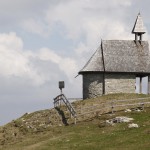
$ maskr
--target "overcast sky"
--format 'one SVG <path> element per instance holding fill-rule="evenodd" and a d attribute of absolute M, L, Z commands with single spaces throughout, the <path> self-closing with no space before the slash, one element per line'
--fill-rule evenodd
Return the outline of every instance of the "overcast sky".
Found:
<path fill-rule="evenodd" d="M 53 98 L 59 94 L 58 81 L 63 80 L 65 81 L 65 88 L 64 92 L 67 97 L 82 97 L 82 80 L 81 76 L 75 77 L 100 44 L 101 39 L 109 40 L 110 39 L 115 39 L 134 40 L 134 35 L 130 34 L 139 10 L 141 13 L 147 32 L 144 36 L 145 40 L 149 40 L 148 32 L 150 31 L 150 8 L 149 10 L 150 0 L 10 0 L 0 0 L 0 125 L 4 124 L 22 115 L 26 112 L 32 112 L 36 110 L 47 109 L 53 107 Z"/>

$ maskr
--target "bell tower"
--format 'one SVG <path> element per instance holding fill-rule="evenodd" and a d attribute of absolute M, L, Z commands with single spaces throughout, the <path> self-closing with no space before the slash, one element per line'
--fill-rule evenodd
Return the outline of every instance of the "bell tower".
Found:
<path fill-rule="evenodd" d="M 144 27 L 142 18 L 140 13 L 139 13 L 136 19 L 132 32 L 132 34 L 135 34 L 135 41 L 140 41 L 141 43 L 142 39 L 142 35 L 146 32 Z"/>

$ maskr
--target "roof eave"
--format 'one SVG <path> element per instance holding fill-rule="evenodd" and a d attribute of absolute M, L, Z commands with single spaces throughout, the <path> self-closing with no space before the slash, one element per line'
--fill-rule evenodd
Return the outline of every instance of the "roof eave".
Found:
<path fill-rule="evenodd" d="M 104 73 L 104 71 L 81 71 L 77 73 L 80 75 L 88 73 Z"/>
<path fill-rule="evenodd" d="M 121 74 L 119 73 L 124 74 L 129 74 L 142 75 L 150 75 L 150 72 L 124 72 L 110 71 L 82 71 L 78 72 L 78 75 L 88 74 L 86 73 L 90 74 L 95 73 L 112 73 L 113 75 L 113 73 L 117 74 Z"/>

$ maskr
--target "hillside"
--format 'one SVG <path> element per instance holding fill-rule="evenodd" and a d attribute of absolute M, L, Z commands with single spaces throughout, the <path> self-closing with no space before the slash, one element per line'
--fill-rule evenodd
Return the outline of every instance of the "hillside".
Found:
<path fill-rule="evenodd" d="M 77 123 L 78 124 L 74 125 L 74 118 L 70 119 L 69 114 L 64 105 L 58 110 L 54 109 L 38 111 L 30 114 L 25 114 L 21 117 L 11 122 L 4 126 L 0 127 L 0 149 L 17 150 L 23 150 L 21 149 L 30 150 L 46 150 L 53 149 L 51 150 L 64 149 L 77 149 L 81 150 L 85 149 L 89 150 L 94 149 L 98 150 L 101 149 L 138 149 L 136 148 L 147 150 L 150 148 L 149 138 L 150 140 L 150 110 L 148 104 L 143 111 L 140 106 L 136 106 L 133 109 L 133 105 L 127 107 L 130 107 L 131 112 L 125 112 L 126 107 L 116 107 L 114 113 L 112 114 L 110 109 L 102 109 L 107 104 L 111 104 L 113 99 L 118 100 L 131 99 L 144 98 L 149 97 L 145 95 L 131 94 L 114 94 L 112 95 L 108 95 L 92 99 L 77 101 L 72 104 L 78 112 L 77 119 Z M 130 117 L 134 119 L 131 123 L 136 123 L 140 127 L 131 129 L 127 127 L 129 123 L 121 123 L 107 124 L 106 120 L 112 119 L 120 116 L 125 116 Z M 86 111 L 86 113 L 84 112 L 81 116 L 81 111 Z M 95 111 L 92 110 L 95 109 Z"/>

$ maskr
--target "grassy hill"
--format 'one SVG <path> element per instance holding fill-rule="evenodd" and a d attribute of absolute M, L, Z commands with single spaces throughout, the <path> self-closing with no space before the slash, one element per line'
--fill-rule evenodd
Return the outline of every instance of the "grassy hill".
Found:
<path fill-rule="evenodd" d="M 149 150 L 150 148 L 150 141 L 149 143 L 150 135 L 150 108 L 147 106 L 144 110 L 140 112 L 133 108 L 131 112 L 127 112 L 123 111 L 127 108 L 116 108 L 115 113 L 111 113 L 105 109 L 103 113 L 100 109 L 93 113 L 89 113 L 84 115 L 77 118 L 77 123 L 78 124 L 74 125 L 74 120 L 69 118 L 69 114 L 64 106 L 58 111 L 54 109 L 38 111 L 30 114 L 25 114 L 21 117 L 11 122 L 4 126 L 0 127 L 0 149 L 9 150 L 56 150 L 60 149 L 64 150 L 84 150 L 82 149 L 91 150 L 124 150 L 129 149 L 134 150 L 138 149 Z M 84 100 L 72 103 L 76 110 L 87 108 L 89 109 L 92 106 L 97 106 L 104 107 L 104 104 L 111 103 L 113 99 L 119 100 L 126 99 L 133 99 L 147 97 L 149 97 L 145 95 L 129 94 L 114 94 L 100 97 L 93 99 Z M 113 125 L 106 124 L 106 120 L 111 119 L 117 116 L 126 116 L 135 119 L 131 122 L 138 124 L 140 128 L 128 128 L 128 123 L 117 123 Z M 62 121 L 62 117 L 59 112 L 63 113 L 65 121 Z"/>

